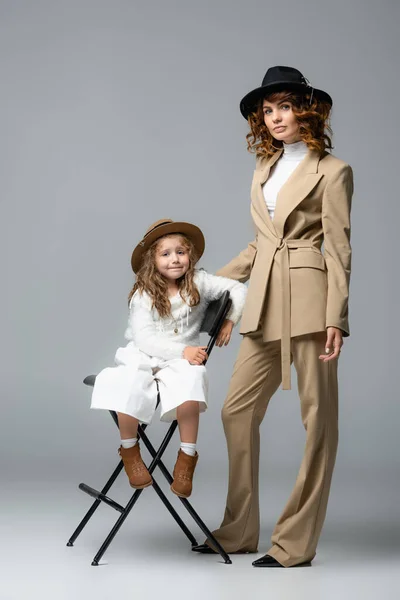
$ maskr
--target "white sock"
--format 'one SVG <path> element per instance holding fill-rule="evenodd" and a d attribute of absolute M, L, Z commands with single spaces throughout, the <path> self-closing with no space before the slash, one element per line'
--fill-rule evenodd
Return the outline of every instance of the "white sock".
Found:
<path fill-rule="evenodd" d="M 194 443 L 187 443 L 181 442 L 180 447 L 182 451 L 191 456 L 195 456 L 196 452 L 196 444 Z"/>
<path fill-rule="evenodd" d="M 126 449 L 131 448 L 135 446 L 138 440 L 137 438 L 128 438 L 130 439 L 126 439 L 122 440 L 121 438 L 121 443 L 122 447 Z"/>

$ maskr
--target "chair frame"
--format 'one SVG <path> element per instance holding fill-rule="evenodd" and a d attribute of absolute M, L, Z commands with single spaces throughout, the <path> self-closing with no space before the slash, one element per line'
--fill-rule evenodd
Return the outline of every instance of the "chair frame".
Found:
<path fill-rule="evenodd" d="M 124 467 L 121 459 L 100 492 L 84 483 L 79 484 L 79 489 L 95 499 L 93 503 L 67 542 L 67 547 L 72 547 L 80 534 L 102 502 L 117 511 L 120 515 L 92 561 L 91 566 L 98 566 L 101 559 L 144 490 L 137 489 L 124 507 L 106 495 Z M 231 306 L 230 294 L 226 290 L 218 300 L 211 302 L 207 309 L 201 328 L 202 332 L 208 333 L 210 337 L 207 347 L 208 358 L 214 346 L 219 332 Z M 178 425 L 176 419 L 171 424 L 157 451 L 150 441 L 146 433 L 147 424 L 139 425 L 138 430 L 138 436 L 143 442 L 152 458 L 148 470 L 152 475 L 157 466 L 170 485 L 174 479 L 161 459 Z M 223 559 L 225 564 L 231 564 L 231 559 L 224 549 L 212 534 L 188 500 L 177 496 L 190 515 L 208 539 L 212 542 L 218 553 Z M 152 487 L 169 512 L 188 539 L 193 547 L 197 545 L 196 539 L 161 489 L 153 475 L 153 484 L 148 489 Z M 84 379 L 85 385 L 94 386 L 96 375 L 90 375 Z M 109 411 L 114 422 L 118 428 L 118 419 L 116 411 Z M 157 407 L 160 399 L 158 394 Z"/>

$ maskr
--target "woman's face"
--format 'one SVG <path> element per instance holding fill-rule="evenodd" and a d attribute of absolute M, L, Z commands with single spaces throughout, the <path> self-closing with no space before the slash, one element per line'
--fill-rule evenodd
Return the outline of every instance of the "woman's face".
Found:
<path fill-rule="evenodd" d="M 285 143 L 290 144 L 299 141 L 301 138 L 299 134 L 299 125 L 295 116 L 292 110 L 292 105 L 288 100 L 283 100 L 276 102 L 272 102 L 265 99 L 263 103 L 263 108 L 264 122 L 270 133 L 274 138 Z"/>

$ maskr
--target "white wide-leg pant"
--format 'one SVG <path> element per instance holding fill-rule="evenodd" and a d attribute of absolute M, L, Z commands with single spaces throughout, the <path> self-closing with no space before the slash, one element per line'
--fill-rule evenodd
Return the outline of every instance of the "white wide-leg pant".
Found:
<path fill-rule="evenodd" d="M 155 411 L 158 391 L 160 395 L 161 420 L 168 422 L 175 420 L 177 407 L 187 401 L 199 401 L 201 413 L 207 409 L 208 381 L 205 367 L 192 365 L 184 359 L 165 360 L 149 356 L 142 352 L 130 342 L 127 346 L 117 350 L 115 357 L 116 366 L 105 368 L 97 375 L 92 395 L 91 408 L 110 410 L 127 414 L 138 419 L 142 423 L 150 423 Z"/>

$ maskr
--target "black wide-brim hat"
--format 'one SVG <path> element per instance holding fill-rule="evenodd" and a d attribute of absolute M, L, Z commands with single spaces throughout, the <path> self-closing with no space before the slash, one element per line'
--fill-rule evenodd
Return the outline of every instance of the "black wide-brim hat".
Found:
<path fill-rule="evenodd" d="M 247 120 L 249 115 L 255 111 L 259 100 L 273 93 L 281 91 L 292 91 L 306 94 L 326 102 L 332 106 L 333 101 L 330 95 L 322 90 L 312 87 L 309 81 L 295 68 L 283 66 L 276 66 L 268 69 L 263 79 L 261 87 L 256 88 L 247 94 L 240 102 L 240 110 L 244 118 Z"/>
<path fill-rule="evenodd" d="M 147 249 L 158 239 L 166 235 L 173 234 L 182 234 L 188 237 L 193 243 L 198 260 L 203 255 L 205 247 L 205 239 L 201 230 L 196 226 L 190 223 L 184 222 L 177 222 L 170 219 L 162 219 L 150 225 L 142 239 L 137 245 L 133 251 L 131 259 L 132 270 L 137 273 L 141 266 L 143 256 Z"/>

